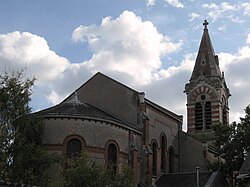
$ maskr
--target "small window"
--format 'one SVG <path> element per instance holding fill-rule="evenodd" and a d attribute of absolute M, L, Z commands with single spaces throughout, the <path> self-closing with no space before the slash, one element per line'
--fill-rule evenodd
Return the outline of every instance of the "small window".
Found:
<path fill-rule="evenodd" d="M 68 142 L 67 147 L 67 151 L 66 153 L 68 158 L 74 157 L 75 156 L 80 155 L 80 154 L 82 150 L 82 146 L 81 142 L 77 139 L 72 139 Z"/>

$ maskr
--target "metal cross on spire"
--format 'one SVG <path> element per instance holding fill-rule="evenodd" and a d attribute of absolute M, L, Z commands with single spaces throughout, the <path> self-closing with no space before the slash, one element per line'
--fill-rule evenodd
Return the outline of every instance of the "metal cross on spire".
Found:
<path fill-rule="evenodd" d="M 207 25 L 209 24 L 205 18 L 203 25 L 205 30 L 206 28 L 207 30 Z"/>

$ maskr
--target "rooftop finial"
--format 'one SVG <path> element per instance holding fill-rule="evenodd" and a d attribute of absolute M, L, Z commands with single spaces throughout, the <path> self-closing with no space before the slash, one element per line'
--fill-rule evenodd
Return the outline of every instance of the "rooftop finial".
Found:
<path fill-rule="evenodd" d="M 207 25 L 209 24 L 205 18 L 203 25 L 205 30 L 206 28 L 207 30 Z"/>

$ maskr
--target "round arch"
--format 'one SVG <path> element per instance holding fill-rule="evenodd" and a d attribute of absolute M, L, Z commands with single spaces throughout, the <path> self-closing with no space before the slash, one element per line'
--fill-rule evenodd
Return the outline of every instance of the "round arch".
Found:
<path fill-rule="evenodd" d="M 67 152 L 69 151 L 69 147 L 67 146 L 71 146 L 72 144 L 76 144 L 74 145 L 78 147 L 76 149 L 80 151 L 81 152 L 84 148 L 86 145 L 85 141 L 82 136 L 75 134 L 72 135 L 70 135 L 65 138 L 63 144 L 63 155 L 66 156 L 67 156 Z"/>

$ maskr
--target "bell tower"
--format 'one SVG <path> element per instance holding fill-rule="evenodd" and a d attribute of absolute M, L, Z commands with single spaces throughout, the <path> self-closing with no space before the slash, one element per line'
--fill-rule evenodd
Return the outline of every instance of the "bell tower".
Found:
<path fill-rule="evenodd" d="M 187 121 L 188 133 L 205 142 L 208 142 L 214 139 L 212 130 L 211 129 L 211 124 L 216 123 L 222 123 L 227 124 L 229 121 L 229 109 L 228 100 L 231 95 L 226 83 L 224 76 L 224 72 L 221 73 L 219 65 L 219 60 L 217 55 L 215 55 L 211 40 L 209 35 L 208 28 L 207 29 L 208 23 L 206 19 L 203 24 L 204 28 L 203 33 L 198 52 L 193 70 L 191 77 L 189 81 L 185 86 L 184 92 L 187 96 Z"/>

